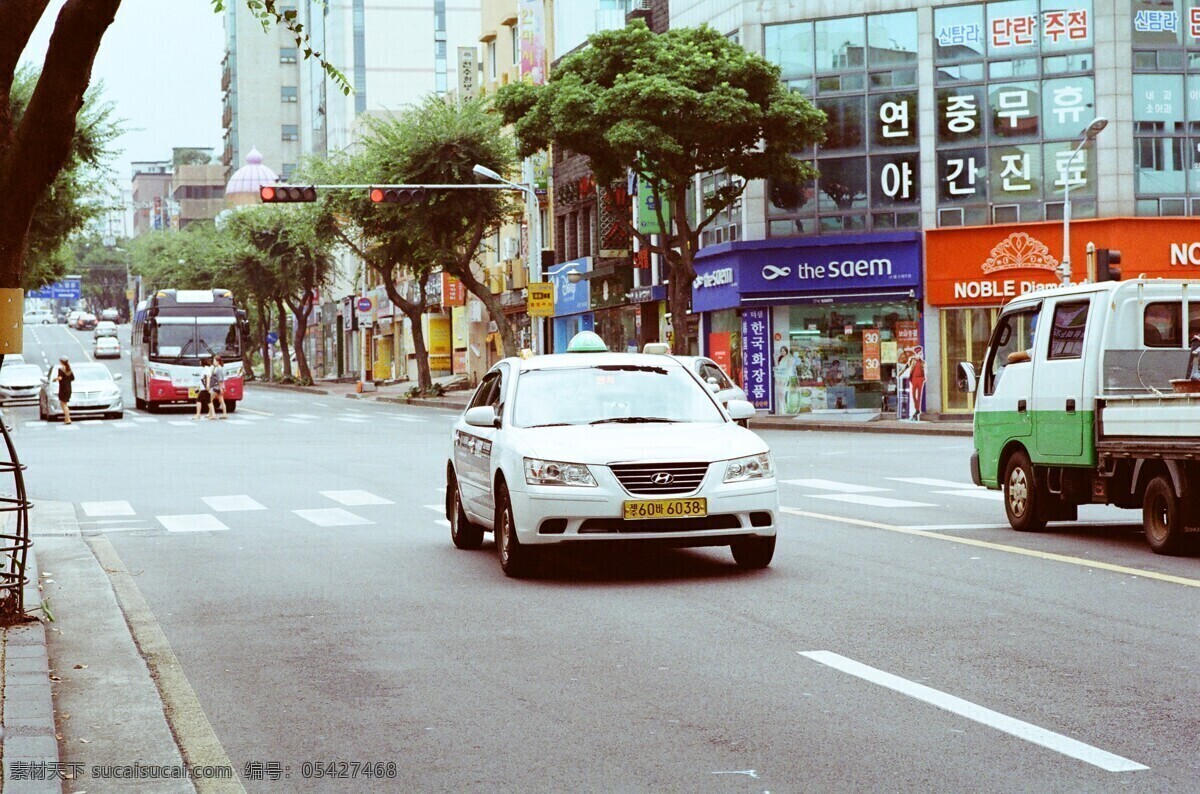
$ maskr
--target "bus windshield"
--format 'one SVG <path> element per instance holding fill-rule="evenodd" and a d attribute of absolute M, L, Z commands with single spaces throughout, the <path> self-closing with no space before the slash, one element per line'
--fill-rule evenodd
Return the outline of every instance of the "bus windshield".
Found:
<path fill-rule="evenodd" d="M 197 359 L 218 354 L 227 360 L 240 358 L 241 352 L 237 321 L 232 317 L 161 317 L 154 323 L 150 352 L 151 357 L 169 360 Z"/>

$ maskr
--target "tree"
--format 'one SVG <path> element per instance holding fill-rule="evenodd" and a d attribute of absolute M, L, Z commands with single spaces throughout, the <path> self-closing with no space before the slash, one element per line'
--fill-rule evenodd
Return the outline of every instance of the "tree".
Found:
<path fill-rule="evenodd" d="M 618 219 L 646 248 L 665 257 L 670 271 L 670 305 L 675 328 L 674 352 L 686 353 L 682 319 L 687 315 L 695 273 L 694 262 L 702 231 L 741 196 L 749 180 L 776 178 L 800 184 L 814 177 L 811 168 L 792 156 L 821 140 L 824 115 L 781 84 L 779 68 L 708 27 L 673 29 L 661 35 L 653 34 L 640 19 L 623 28 L 589 36 L 589 46 L 565 57 L 543 86 L 517 82 L 501 89 L 494 100 L 506 123 L 514 125 L 522 157 L 554 145 L 589 157 L 598 185 L 624 182 L 630 169 L 652 189 L 659 207 L 670 204 L 670 232 L 655 239 L 633 227 L 628 217 Z M 697 176 L 723 171 L 731 180 L 704 200 L 704 211 L 692 222 L 684 208 Z M 660 210 L 660 228 L 667 228 Z"/>
<path fill-rule="evenodd" d="M 123 247 L 124 241 L 118 241 L 119 245 L 106 246 L 100 238 L 93 235 L 74 238 L 71 245 L 74 270 L 82 276 L 82 297 L 98 310 L 106 308 L 119 308 L 124 316 L 128 303 L 126 298 L 127 274 L 131 259 L 129 251 Z"/>
<path fill-rule="evenodd" d="M 382 181 L 407 184 L 451 184 L 474 185 L 480 182 L 473 169 L 478 163 L 500 174 L 512 173 L 517 163 L 512 139 L 504 130 L 500 119 L 483 99 L 452 104 L 432 95 L 424 103 L 408 108 L 395 117 L 369 119 L 364 154 Z M 476 277 L 473 266 L 486 234 L 514 216 L 517 206 L 509 192 L 492 189 L 428 190 L 423 200 L 407 208 L 402 219 L 416 236 L 409 256 L 430 257 L 425 267 L 442 270 L 458 278 L 468 290 L 485 304 L 500 333 L 506 357 L 517 354 L 516 337 L 497 296 Z"/>
<path fill-rule="evenodd" d="M 27 103 L 19 104 L 16 80 L 18 62 L 37 24 L 46 12 L 51 0 L 4 0 L 0 5 L 0 288 L 18 288 L 22 283 L 35 208 L 71 161 L 80 111 L 84 109 L 93 63 L 101 42 L 120 7 L 122 0 L 65 0 L 57 16 L 44 63 Z M 309 45 L 308 35 L 293 9 L 283 9 L 277 0 L 241 0 L 265 26 L 279 25 L 293 33 L 305 56 L 317 59 L 346 94 L 351 90 L 344 76 Z M 227 0 L 208 0 L 216 13 L 225 10 Z"/>

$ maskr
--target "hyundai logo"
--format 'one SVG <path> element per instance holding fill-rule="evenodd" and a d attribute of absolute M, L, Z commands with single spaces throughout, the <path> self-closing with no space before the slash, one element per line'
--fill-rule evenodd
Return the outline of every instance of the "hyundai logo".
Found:
<path fill-rule="evenodd" d="M 650 481 L 656 485 L 666 485 L 671 484 L 674 480 L 674 476 L 668 472 L 658 472 L 651 476 Z"/>

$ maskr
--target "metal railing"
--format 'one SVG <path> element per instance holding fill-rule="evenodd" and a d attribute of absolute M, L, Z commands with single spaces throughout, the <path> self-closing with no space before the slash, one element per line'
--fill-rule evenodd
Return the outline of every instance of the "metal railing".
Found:
<path fill-rule="evenodd" d="M 20 463 L 6 420 L 0 411 L 0 431 L 8 458 L 0 461 L 0 473 L 10 473 L 13 478 L 13 496 L 0 496 L 0 515 L 7 519 L 7 514 L 15 512 L 15 526 L 5 520 L 4 532 L 0 533 L 0 550 L 3 554 L 3 564 L 0 570 L 0 623 L 9 624 L 25 619 L 24 591 L 27 582 L 26 567 L 28 552 L 32 544 L 30 537 L 29 512 L 31 505 L 27 498 L 23 473 L 26 467 Z"/>

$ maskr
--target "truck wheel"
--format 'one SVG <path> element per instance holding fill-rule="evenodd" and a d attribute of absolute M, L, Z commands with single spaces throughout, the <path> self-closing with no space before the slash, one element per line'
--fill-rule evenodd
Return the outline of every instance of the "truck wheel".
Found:
<path fill-rule="evenodd" d="M 1044 497 L 1035 479 L 1031 462 L 1025 452 L 1016 452 L 1009 458 L 1004 483 L 1004 498 L 1007 517 L 1013 529 L 1025 532 L 1039 531 L 1045 528 L 1045 522 L 1040 513 L 1041 502 Z"/>
<path fill-rule="evenodd" d="M 1178 554 L 1183 550 L 1185 539 L 1182 523 L 1182 506 L 1169 477 L 1160 475 L 1152 479 L 1145 492 L 1143 503 L 1143 523 L 1146 539 L 1150 547 L 1155 553 L 1167 555 Z"/>

